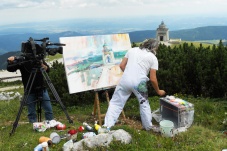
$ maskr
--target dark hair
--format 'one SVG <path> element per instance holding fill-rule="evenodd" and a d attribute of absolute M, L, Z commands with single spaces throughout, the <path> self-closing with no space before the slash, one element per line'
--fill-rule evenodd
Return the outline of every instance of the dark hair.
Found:
<path fill-rule="evenodd" d="M 156 56 L 156 51 L 158 48 L 159 44 L 157 40 L 153 39 L 148 39 L 144 40 L 140 45 L 139 48 L 141 49 L 145 49 L 155 54 Z"/>

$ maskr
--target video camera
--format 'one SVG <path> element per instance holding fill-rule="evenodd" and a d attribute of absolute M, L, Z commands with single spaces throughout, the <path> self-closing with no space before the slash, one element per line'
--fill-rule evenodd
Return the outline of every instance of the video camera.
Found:
<path fill-rule="evenodd" d="M 21 47 L 21 53 L 23 53 L 19 56 L 16 56 L 13 62 L 13 64 L 23 64 L 24 60 L 25 62 L 30 61 L 35 62 L 43 60 L 46 56 L 47 55 L 51 55 L 53 56 L 57 54 L 57 53 L 62 54 L 63 52 L 63 47 L 61 46 L 65 46 L 65 44 L 57 43 L 52 43 L 50 42 L 48 37 L 42 39 L 34 40 L 31 36 L 27 42 L 22 42 Z M 40 44 L 36 43 L 35 41 L 39 41 L 42 43 Z M 54 48 L 48 46 L 59 46 L 61 47 L 56 47 Z"/>

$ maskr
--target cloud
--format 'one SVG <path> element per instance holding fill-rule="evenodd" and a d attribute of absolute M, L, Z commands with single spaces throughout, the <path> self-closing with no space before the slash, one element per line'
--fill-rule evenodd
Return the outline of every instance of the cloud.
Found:
<path fill-rule="evenodd" d="M 100 8 L 111 7 L 126 7 L 124 8 L 131 7 L 144 7 L 148 6 L 152 9 L 156 9 L 157 11 L 161 11 L 157 8 L 167 8 L 171 10 L 171 7 L 175 7 L 172 9 L 178 9 L 178 7 L 183 7 L 187 10 L 188 7 L 200 7 L 200 9 L 202 9 L 208 7 L 214 7 L 214 5 L 217 9 L 219 6 L 225 6 L 227 5 L 227 1 L 225 0 L 189 0 L 137 0 L 34 0 L 19 0 L 21 1 L 15 0 L 1 0 L 0 7 L 1 9 L 5 9 L 26 8 L 77 8 L 89 8 L 96 7 Z"/>
<path fill-rule="evenodd" d="M 8 22 L 14 23 L 18 21 L 23 22 L 23 20 L 33 20 L 37 21 L 42 20 L 73 18 L 95 18 L 106 17 L 110 18 L 112 17 L 149 16 L 170 16 L 174 17 L 179 15 L 187 17 L 188 16 L 207 16 L 211 15 L 216 16 L 224 16 L 227 12 L 226 5 L 227 7 L 227 1 L 225 0 L 173 0 L 1 0 L 0 7 L 0 12 L 1 24 Z M 30 15 L 32 12 L 35 16 Z"/>
<path fill-rule="evenodd" d="M 15 0 L 3 0 L 2 2 L 1 0 L 0 7 L 2 9 L 9 9 L 24 8 L 38 7 L 43 6 L 49 6 L 47 7 L 51 6 L 51 3 L 52 5 L 54 1 L 40 0 L 32 1 L 34 0 L 19 0 L 21 1 Z"/>
<path fill-rule="evenodd" d="M 3 9 L 23 8 L 38 7 L 44 7 L 46 8 L 56 6 L 54 7 L 65 8 L 69 8 L 76 7 L 74 8 L 81 7 L 110 7 L 123 6 L 127 7 L 128 6 L 145 5 L 149 5 L 153 3 L 158 3 L 161 1 L 155 0 L 34 0 L 19 0 L 21 1 L 15 0 L 2 0 L 0 4 L 0 8 Z"/>

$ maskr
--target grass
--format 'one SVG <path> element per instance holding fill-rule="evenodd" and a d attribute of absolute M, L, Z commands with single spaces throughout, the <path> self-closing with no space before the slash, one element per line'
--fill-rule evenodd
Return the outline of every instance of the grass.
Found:
<path fill-rule="evenodd" d="M 174 46 L 179 47 L 179 45 L 183 45 L 183 43 L 189 43 L 187 44 L 191 45 L 191 42 L 196 48 L 200 47 L 200 44 L 202 44 L 202 46 L 206 48 L 206 47 L 210 46 L 211 47 L 214 45 L 212 43 L 208 43 L 204 41 L 181 41 L 180 44 L 171 44 L 171 48 L 172 48 L 176 47 Z"/>
<path fill-rule="evenodd" d="M 185 42 L 189 44 L 194 43 L 192 44 L 196 47 L 200 47 L 200 44 L 202 44 L 202 46 L 206 48 L 206 47 L 210 46 L 211 48 L 213 45 L 214 44 L 207 43 L 203 41 L 199 42 L 201 41 L 191 41 L 193 42 L 189 41 L 181 41 L 184 43 Z"/>
<path fill-rule="evenodd" d="M 48 61 L 53 61 L 58 59 L 63 58 L 63 55 L 58 53 L 56 55 L 52 56 L 50 55 L 45 58 L 48 58 Z"/>
<path fill-rule="evenodd" d="M 202 44 L 202 46 L 206 48 L 206 47 L 210 46 L 211 48 L 213 45 L 214 44 L 218 44 L 220 40 L 219 41 L 217 40 L 212 40 L 208 41 L 209 40 L 205 41 L 180 41 L 180 43 L 178 44 L 179 43 L 175 44 L 171 44 L 170 46 L 171 48 L 178 47 L 179 47 L 179 45 L 183 45 L 184 43 L 188 43 L 190 46 L 191 42 L 196 48 L 200 47 L 200 44 Z M 134 43 L 138 46 L 141 44 L 139 43 Z M 224 39 L 223 42 L 225 42 Z"/>
<path fill-rule="evenodd" d="M 0 88 L 10 86 L 14 86 L 17 85 L 15 86 L 21 85 L 22 86 L 21 80 L 17 80 L 17 81 L 4 82 L 0 82 Z"/>
<path fill-rule="evenodd" d="M 133 97 L 129 99 L 125 106 L 124 111 L 128 120 L 135 121 L 130 123 L 122 121 L 117 124 L 111 129 L 123 129 L 131 134 L 132 138 L 132 142 L 126 145 L 116 141 L 112 143 L 108 148 L 104 147 L 99 147 L 88 150 L 101 151 L 123 151 L 127 150 L 134 151 L 145 151 L 154 150 L 167 151 L 171 150 L 176 151 L 189 151 L 193 150 L 198 151 L 220 151 L 223 149 L 227 149 L 227 135 L 222 132 L 227 129 L 227 124 L 222 123 L 227 117 L 227 103 L 225 99 L 194 98 L 193 97 L 175 94 L 175 96 L 188 101 L 194 104 L 195 108 L 194 123 L 187 131 L 179 134 L 172 138 L 168 138 L 162 137 L 159 133 L 155 133 L 151 131 L 146 131 L 140 128 L 141 126 L 139 109 L 137 100 Z M 0 150 L 6 151 L 17 150 L 29 151 L 38 145 L 38 139 L 42 136 L 49 137 L 51 133 L 55 131 L 60 135 L 66 134 L 68 130 L 73 127 L 78 128 L 85 120 L 92 126 L 94 123 L 94 118 L 91 114 L 93 110 L 93 99 L 90 104 L 78 106 L 68 106 L 67 111 L 74 123 L 69 123 L 64 113 L 59 104 L 53 104 L 54 115 L 56 120 L 66 125 L 67 129 L 64 131 L 58 131 L 53 128 L 48 129 L 44 132 L 38 132 L 34 131 L 31 124 L 27 123 L 27 110 L 25 107 L 21 113 L 18 126 L 14 134 L 10 137 L 9 134 L 13 128 L 13 124 L 16 118 L 20 104 L 20 100 L 16 99 L 8 102 L 6 101 L 0 101 Z M 159 97 L 155 96 L 149 98 L 151 109 L 156 110 L 159 106 Z M 56 144 L 50 148 L 50 150 L 57 151 L 62 150 L 62 146 L 67 140 L 63 140 Z M 100 101 L 101 113 L 105 113 L 107 109 L 107 101 Z M 82 133 L 78 133 L 78 141 L 82 139 Z M 17 91 L 22 92 L 22 89 L 18 90 L 13 91 Z M 154 120 L 153 123 L 157 124 Z"/>
<path fill-rule="evenodd" d="M 219 44 L 220 40 L 204 40 L 200 41 L 195 41 L 197 42 L 211 44 L 217 44 L 215 45 Z M 225 42 L 226 44 L 227 40 L 222 40 L 223 44 Z"/>

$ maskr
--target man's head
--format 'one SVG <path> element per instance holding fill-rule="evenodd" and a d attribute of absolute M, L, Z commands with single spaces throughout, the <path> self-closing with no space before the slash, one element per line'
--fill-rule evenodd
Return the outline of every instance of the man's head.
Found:
<path fill-rule="evenodd" d="M 153 39 L 148 39 L 144 40 L 140 45 L 139 48 L 142 49 L 146 49 L 155 54 L 156 56 L 156 52 L 158 48 L 159 44 L 157 40 Z"/>

